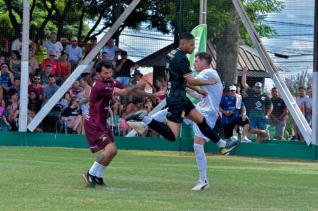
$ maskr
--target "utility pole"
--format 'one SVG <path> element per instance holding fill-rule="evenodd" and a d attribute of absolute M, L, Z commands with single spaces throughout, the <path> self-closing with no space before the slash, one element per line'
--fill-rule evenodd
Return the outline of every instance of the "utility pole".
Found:
<path fill-rule="evenodd" d="M 117 4 L 115 6 L 113 14 L 113 22 L 115 22 L 121 14 L 122 13 L 121 9 L 122 5 L 122 0 L 117 0 Z M 118 29 L 116 33 L 115 33 L 113 37 L 115 38 L 115 45 L 119 47 L 119 39 L 120 33 L 119 35 L 119 31 Z"/>
<path fill-rule="evenodd" d="M 183 1 L 185 0 L 177 0 L 176 9 L 177 7 L 176 12 L 176 27 L 174 41 L 175 45 L 178 46 L 178 40 L 179 34 L 183 32 L 184 26 L 183 21 L 183 17 L 184 13 L 183 15 L 184 2 Z"/>
<path fill-rule="evenodd" d="M 29 35 L 30 13 L 30 5 L 29 0 L 24 0 L 23 3 L 23 19 L 22 40 L 22 48 L 21 69 L 21 77 L 20 94 L 19 125 L 19 131 L 22 132 L 26 132 L 27 130 L 27 123 L 28 101 L 28 84 L 29 76 L 28 72 L 29 66 Z"/>
<path fill-rule="evenodd" d="M 200 0 L 200 13 L 199 20 L 199 24 L 206 24 L 207 20 L 207 0 Z"/>
<path fill-rule="evenodd" d="M 312 106 L 312 144 L 317 145 L 318 145 L 318 127 L 317 129 L 318 123 L 318 36 L 318 0 L 315 0 L 314 22 L 314 55 L 313 62 L 314 60 L 313 67 L 313 78 L 312 97 L 313 95 L 312 101 L 313 105 Z"/>

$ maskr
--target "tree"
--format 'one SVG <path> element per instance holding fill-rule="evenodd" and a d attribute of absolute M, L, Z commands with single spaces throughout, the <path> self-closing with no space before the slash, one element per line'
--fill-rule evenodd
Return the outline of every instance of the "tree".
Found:
<path fill-rule="evenodd" d="M 214 0 L 212 1 L 207 1 L 208 5 L 207 18 L 208 32 L 208 36 L 215 46 L 216 47 L 217 63 L 216 67 L 222 79 L 228 84 L 237 83 L 237 64 L 239 52 L 239 42 L 252 46 L 252 42 L 250 41 L 249 36 L 242 24 L 231 0 Z M 274 29 L 262 22 L 266 14 L 273 12 L 279 12 L 283 7 L 282 0 L 241 0 L 253 24 L 260 36 L 270 37 L 276 33 Z M 179 0 L 170 2 L 169 6 L 172 13 L 168 14 L 172 20 L 172 25 L 176 32 L 189 31 L 197 25 L 199 21 L 199 13 L 195 12 L 200 10 L 200 0 Z M 178 18 L 179 10 L 183 12 L 182 16 Z"/>
<path fill-rule="evenodd" d="M 31 20 L 30 29 L 30 37 L 36 42 L 45 38 L 50 31 L 57 31 L 58 36 L 59 38 L 64 37 L 69 38 L 75 35 L 84 41 L 88 41 L 92 37 L 102 33 L 114 23 L 121 13 L 125 10 L 132 0 L 112 0 L 108 1 L 94 0 L 30 0 L 30 14 Z M 155 27 L 159 30 L 165 33 L 169 32 L 168 24 L 169 20 L 164 17 L 167 12 L 167 5 L 163 4 L 161 0 L 149 0 L 147 1 L 141 1 L 137 7 L 122 25 L 118 31 L 118 35 L 127 27 L 137 29 L 142 22 L 148 22 L 150 27 Z M 10 21 L 11 25 L 15 32 L 16 36 L 21 32 L 23 7 L 22 0 L 0 0 L 0 14 L 7 16 Z M 91 23 L 92 26 L 89 30 L 88 23 Z"/>
<path fill-rule="evenodd" d="M 251 45 L 248 34 L 242 24 L 231 0 L 215 0 L 208 3 L 208 22 L 209 36 L 216 46 L 217 58 L 217 69 L 219 72 L 222 79 L 228 84 L 237 83 L 237 64 L 239 52 L 239 43 L 240 41 L 246 44 Z M 269 37 L 276 34 L 275 30 L 268 26 L 262 23 L 265 14 L 273 12 L 279 12 L 283 7 L 282 1 L 278 0 L 243 0 L 243 3 L 247 12 L 257 31 L 261 37 Z"/>
<path fill-rule="evenodd" d="M 104 1 L 86 0 L 85 3 L 85 7 L 87 11 L 88 18 L 94 21 L 94 25 L 86 35 L 84 41 L 88 41 L 90 37 L 98 35 L 111 26 L 116 20 L 119 16 L 127 7 L 131 0 Z M 152 27 L 156 28 L 160 31 L 167 33 L 169 32 L 168 23 L 169 21 L 165 18 L 165 14 L 167 14 L 168 9 L 168 5 L 164 4 L 159 0 L 149 0 L 147 1 L 141 1 L 130 15 L 124 22 L 118 31 L 118 35 L 127 27 L 129 28 L 138 29 L 141 23 L 146 22 Z M 103 22 L 102 27 L 100 27 L 100 22 Z M 100 28 L 96 31 L 98 25 Z"/>

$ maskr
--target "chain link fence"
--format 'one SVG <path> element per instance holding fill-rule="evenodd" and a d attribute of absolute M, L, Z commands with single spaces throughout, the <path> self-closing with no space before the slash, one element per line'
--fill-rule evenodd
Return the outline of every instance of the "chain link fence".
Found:
<path fill-rule="evenodd" d="M 31 7 L 29 66 L 30 81 L 29 86 L 29 121 L 33 118 L 41 107 L 65 80 L 83 58 L 102 37 L 131 1 L 78 1 L 74 4 L 71 0 L 57 1 L 45 1 L 39 2 L 34 0 L 29 2 Z M 244 117 L 244 122 L 233 128 L 234 134 L 241 133 L 242 138 L 257 140 L 257 134 L 263 134 L 261 139 L 303 140 L 290 116 L 283 105 L 277 98 L 273 83 L 240 20 L 230 0 L 207 1 L 207 16 L 208 34 L 207 51 L 212 57 L 212 67 L 217 70 L 224 84 L 224 103 L 228 100 L 225 96 L 231 93 L 230 86 L 235 85 L 237 93 L 242 95 L 249 122 L 246 134 L 242 134 L 246 118 L 245 112 L 237 111 L 236 107 L 223 109 L 238 112 Z M 164 74 L 165 56 L 174 46 L 176 34 L 191 30 L 199 24 L 200 0 L 187 0 L 163 1 L 153 0 L 151 1 L 142 1 L 122 25 L 114 37 L 113 43 L 101 50 L 94 63 L 101 60 L 111 60 L 116 64 L 126 56 L 133 62 L 120 74 L 114 73 L 114 77 L 126 77 L 129 85 L 135 83 L 135 77 L 139 72 L 149 81 L 148 91 L 166 91 L 166 78 Z M 273 1 L 243 1 L 246 11 L 254 24 L 268 53 L 297 101 L 307 120 L 311 123 L 311 98 L 314 15 L 314 0 Z M 19 99 L 19 88 L 21 60 L 21 33 L 22 1 L 0 1 L 0 14 L 1 104 L 1 131 L 17 131 Z M 87 113 L 87 92 L 95 76 L 93 68 L 89 73 L 82 75 L 38 127 L 37 131 L 82 134 L 84 133 L 82 125 L 84 117 Z M 125 115 L 141 109 L 150 110 L 159 102 L 151 103 L 148 98 L 114 98 L 108 122 L 116 135 L 125 135 L 130 129 L 124 119 Z M 246 82 L 251 89 L 247 90 L 242 81 L 244 67 L 248 68 Z M 253 98 L 252 93 L 260 86 L 263 95 L 259 99 Z M 220 117 L 220 125 L 229 123 Z M 262 111 L 260 116 L 255 114 L 255 109 Z M 108 51 L 113 45 L 117 46 L 113 52 Z M 257 133 L 250 129 L 261 129 Z M 271 114 L 270 109 L 272 104 L 274 110 Z M 261 99 L 266 97 L 266 103 Z M 51 82 L 50 77 L 55 78 Z"/>

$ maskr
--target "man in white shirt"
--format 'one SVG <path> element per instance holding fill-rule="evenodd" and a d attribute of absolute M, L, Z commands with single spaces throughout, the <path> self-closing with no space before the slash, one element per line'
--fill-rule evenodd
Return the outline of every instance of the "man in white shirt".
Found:
<path fill-rule="evenodd" d="M 69 56 L 69 60 L 70 60 L 72 66 L 72 70 L 74 70 L 77 65 L 82 58 L 82 48 L 78 46 L 78 41 L 77 37 L 73 36 L 71 39 L 71 44 L 67 45 L 66 48 L 66 52 Z"/>
<path fill-rule="evenodd" d="M 44 41 L 43 44 L 43 45 L 47 50 L 47 54 L 49 54 L 49 52 L 54 51 L 55 51 L 57 55 L 57 59 L 60 58 L 61 54 L 61 53 L 63 50 L 63 46 L 60 41 L 57 41 L 57 34 L 54 32 L 53 31 L 50 35 L 50 39 L 48 41 Z"/>
<path fill-rule="evenodd" d="M 15 51 L 14 50 L 19 52 L 21 56 L 22 50 L 22 33 L 20 33 L 18 38 L 13 41 L 11 47 L 11 51 Z M 32 49 L 34 53 L 35 51 L 35 46 L 34 48 L 33 43 L 30 39 L 29 41 L 29 45 L 32 45 Z"/>
<path fill-rule="evenodd" d="M 114 60 L 116 52 L 117 51 L 121 50 L 114 44 L 114 40 L 115 39 L 111 38 L 102 49 L 102 53 L 105 52 L 107 53 L 108 57 L 110 60 Z"/>

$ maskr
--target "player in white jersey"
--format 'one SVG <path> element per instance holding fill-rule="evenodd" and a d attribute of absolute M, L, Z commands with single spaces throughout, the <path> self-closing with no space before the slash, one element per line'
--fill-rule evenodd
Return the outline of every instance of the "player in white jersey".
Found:
<path fill-rule="evenodd" d="M 197 53 L 195 59 L 195 63 L 194 65 L 195 69 L 199 74 L 195 77 L 203 80 L 207 80 L 208 78 L 212 78 L 218 82 L 213 85 L 201 86 L 201 88 L 207 92 L 207 96 L 202 98 L 196 105 L 196 109 L 206 118 L 208 125 L 212 128 L 214 128 L 218 115 L 220 102 L 222 97 L 223 87 L 221 80 L 216 70 L 215 70 L 210 67 L 211 57 L 208 53 Z M 195 137 L 201 137 L 202 139 L 209 140 L 208 138 L 203 135 L 196 124 L 193 124 L 193 128 Z M 195 141 L 196 143 L 196 138 Z"/>
<path fill-rule="evenodd" d="M 212 78 L 218 82 L 213 85 L 202 86 L 201 88 L 207 92 L 207 97 L 201 97 L 199 102 L 197 103 L 196 108 L 206 119 L 208 125 L 214 129 L 216 121 L 218 117 L 219 105 L 222 97 L 223 87 L 222 83 L 219 76 L 217 72 L 210 67 L 211 60 L 211 56 L 207 53 L 202 52 L 195 55 L 195 62 L 194 66 L 196 71 L 199 73 L 196 77 L 203 80 L 208 80 L 208 78 Z M 207 137 L 203 135 L 199 128 L 196 124 L 192 122 L 194 133 L 194 145 L 193 145 L 199 172 L 199 183 L 192 188 L 192 190 L 201 190 L 209 188 L 206 171 L 207 165 L 206 156 L 204 150 L 204 144 L 210 140 Z M 165 122 L 167 113 L 169 112 L 165 109 L 151 116 L 154 119 L 160 122 Z M 131 127 L 142 133 L 145 129 L 142 123 L 138 122 L 127 122 Z M 225 154 L 230 150 L 226 150 L 221 153 Z M 186 123 L 190 120 L 185 119 Z"/>

